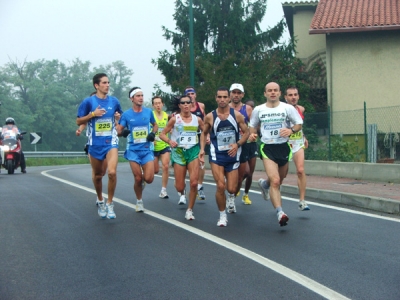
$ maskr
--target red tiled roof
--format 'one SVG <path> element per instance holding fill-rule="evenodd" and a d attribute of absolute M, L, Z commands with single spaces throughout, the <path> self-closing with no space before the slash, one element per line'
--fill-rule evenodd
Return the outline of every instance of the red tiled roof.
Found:
<path fill-rule="evenodd" d="M 309 32 L 311 34 L 321 33 L 359 31 L 391 30 L 395 29 L 400 30 L 400 0 L 320 0 L 313 18 Z"/>

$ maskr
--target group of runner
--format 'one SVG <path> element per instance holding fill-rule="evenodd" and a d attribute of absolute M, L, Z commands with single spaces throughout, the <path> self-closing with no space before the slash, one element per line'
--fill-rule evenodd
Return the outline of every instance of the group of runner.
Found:
<path fill-rule="evenodd" d="M 77 119 L 78 128 L 77 135 L 87 126 L 88 152 L 92 169 L 92 177 L 97 195 L 98 214 L 101 218 L 116 219 L 112 200 L 116 186 L 116 173 L 118 157 L 118 136 L 127 137 L 127 146 L 124 156 L 129 162 L 134 178 L 134 190 L 136 197 L 136 212 L 143 212 L 144 208 L 142 196 L 145 185 L 153 182 L 155 174 L 159 172 L 161 161 L 162 175 L 162 185 L 159 197 L 165 199 L 169 197 L 166 190 L 168 182 L 170 161 L 174 169 L 175 185 L 179 199 L 178 204 L 185 205 L 187 196 L 189 201 L 185 215 L 186 220 L 195 220 L 193 209 L 196 199 L 205 200 L 203 184 L 206 144 L 210 145 L 209 161 L 216 184 L 216 200 L 219 211 L 218 226 L 227 226 L 227 213 L 236 213 L 235 198 L 240 192 L 242 181 L 246 180 L 242 202 L 248 206 L 252 203 L 248 195 L 258 154 L 262 158 L 267 176 L 266 180 L 260 179 L 259 184 L 265 200 L 269 199 L 276 210 L 279 224 L 284 227 L 289 219 L 282 209 L 280 192 L 279 188 L 287 172 L 293 149 L 298 176 L 300 194 L 299 209 L 308 210 L 309 208 L 304 200 L 306 183 L 304 169 L 304 148 L 308 146 L 302 131 L 304 108 L 298 105 L 298 90 L 294 87 L 286 89 L 285 100 L 291 104 L 280 102 L 280 89 L 277 83 L 268 83 L 265 87 L 264 95 L 267 102 L 254 108 L 254 101 L 249 100 L 247 104 L 242 103 L 244 92 L 243 84 L 235 83 L 229 89 L 225 87 L 218 88 L 215 96 L 217 108 L 206 115 L 204 104 L 197 102 L 195 89 L 190 86 L 186 87 L 183 95 L 175 99 L 174 113 L 169 117 L 163 110 L 163 99 L 158 96 L 152 98 L 153 110 L 143 106 L 143 91 L 138 87 L 133 88 L 128 92 L 133 107 L 123 113 L 118 99 L 109 95 L 109 81 L 106 74 L 100 73 L 93 77 L 94 94 L 84 100 L 79 107 Z M 108 172 L 108 198 L 106 202 L 102 194 L 102 177 Z M 189 191 L 187 195 L 185 179 L 189 172 Z M 260 134 L 261 146 L 257 149 L 257 140 Z M 293 142 L 293 147 L 288 144 L 289 136 Z M 229 193 L 226 199 L 225 190 Z"/>

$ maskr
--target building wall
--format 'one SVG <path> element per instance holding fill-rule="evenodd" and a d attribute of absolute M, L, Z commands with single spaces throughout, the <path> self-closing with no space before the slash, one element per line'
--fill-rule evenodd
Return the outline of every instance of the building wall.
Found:
<path fill-rule="evenodd" d="M 295 39 L 297 43 L 296 48 L 297 53 L 296 56 L 301 59 L 307 59 L 318 51 L 325 50 L 326 44 L 326 39 L 324 34 L 311 35 L 308 33 L 310 27 L 311 21 L 314 15 L 314 11 L 306 10 L 297 10 L 293 16 L 293 34 Z"/>
<path fill-rule="evenodd" d="M 331 106 L 332 116 L 332 133 L 359 133 L 360 129 L 355 131 L 350 129 L 354 121 L 349 119 L 349 123 L 341 119 L 339 123 L 335 115 L 340 115 L 339 112 L 348 111 L 363 110 L 365 100 L 367 109 L 376 109 L 385 107 L 398 106 L 400 102 L 399 97 L 396 92 L 397 88 L 400 84 L 399 78 L 400 72 L 400 31 L 391 31 L 362 32 L 354 33 L 339 33 L 326 35 L 327 44 L 328 102 Z M 400 132 L 399 122 L 389 122 L 380 116 L 377 120 L 373 120 L 373 114 L 367 122 L 380 122 L 377 130 L 384 131 Z M 357 122 L 357 127 L 363 128 L 363 126 Z"/>

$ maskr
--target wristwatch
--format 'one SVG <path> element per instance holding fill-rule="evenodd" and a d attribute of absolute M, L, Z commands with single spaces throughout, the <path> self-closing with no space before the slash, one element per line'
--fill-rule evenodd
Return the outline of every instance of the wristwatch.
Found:
<path fill-rule="evenodd" d="M 291 131 L 294 133 L 296 133 L 296 130 L 295 132 L 293 128 L 291 128 Z"/>

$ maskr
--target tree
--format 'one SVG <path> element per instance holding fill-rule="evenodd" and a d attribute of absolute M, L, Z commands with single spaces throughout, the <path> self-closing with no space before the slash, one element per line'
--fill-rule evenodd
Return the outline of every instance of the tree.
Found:
<path fill-rule="evenodd" d="M 247 97 L 257 101 L 264 101 L 263 92 L 265 84 L 270 81 L 277 81 L 283 88 L 289 85 L 294 85 L 298 86 L 303 99 L 307 99 L 307 95 L 309 91 L 309 81 L 302 62 L 294 57 L 294 44 L 280 44 L 279 41 L 282 36 L 285 25 L 283 19 L 267 31 L 262 31 L 260 25 L 267 8 L 267 0 L 223 0 L 217 1 L 193 0 L 195 64 L 195 85 L 199 100 L 205 103 L 208 111 L 215 106 L 214 94 L 218 86 L 229 86 L 235 82 L 243 83 Z M 165 50 L 158 53 L 159 57 L 151 61 L 160 70 L 173 93 L 180 93 L 189 82 L 189 32 L 188 1 L 177 0 L 174 18 L 176 22 L 176 32 L 163 27 L 164 37 L 172 42 L 174 49 L 172 54 Z"/>
<path fill-rule="evenodd" d="M 103 72 L 107 74 L 110 81 L 111 94 L 121 101 L 121 105 L 124 107 L 132 105 L 129 100 L 128 93 L 130 86 L 131 82 L 130 77 L 133 73 L 132 69 L 128 69 L 122 61 L 117 61 L 112 63 L 105 66 L 100 66 L 99 68 L 95 68 L 95 73 Z M 124 103 L 127 105 L 122 105 Z"/>
<path fill-rule="evenodd" d="M 69 67 L 64 70 L 64 65 L 63 67 L 62 74 L 64 75 L 63 82 L 67 91 L 73 98 L 76 105 L 77 105 L 92 92 L 95 91 L 91 79 L 94 75 L 90 68 L 91 63 L 88 61 L 83 62 L 77 58 L 71 62 Z"/>
<path fill-rule="evenodd" d="M 9 116 L 14 117 L 20 129 L 30 132 L 43 132 L 43 141 L 39 149 L 43 151 L 81 151 L 86 140 L 86 136 L 76 137 L 75 133 L 77 126 L 75 122 L 78 106 L 84 98 L 88 97 L 94 90 L 92 79 L 93 75 L 101 69 L 109 74 L 111 85 L 114 89 L 114 94 L 118 93 L 122 98 L 124 93 L 129 87 L 130 81 L 129 77 L 133 72 L 120 61 L 114 62 L 109 65 L 91 70 L 89 61 L 83 62 L 78 59 L 71 62 L 69 66 L 57 60 L 46 61 L 42 59 L 32 62 L 11 61 L 0 69 L 0 94 L 2 102 L 1 115 L 3 119 Z M 24 150 L 33 150 L 31 145 L 24 141 Z"/>

